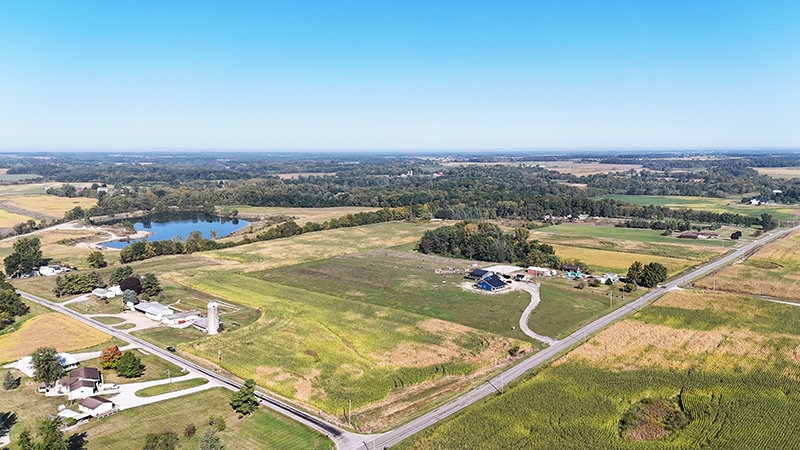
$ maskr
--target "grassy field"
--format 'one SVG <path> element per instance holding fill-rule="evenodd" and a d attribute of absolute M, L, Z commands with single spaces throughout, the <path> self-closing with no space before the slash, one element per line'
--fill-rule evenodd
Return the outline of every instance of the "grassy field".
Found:
<path fill-rule="evenodd" d="M 182 390 L 203 385 L 208 383 L 208 380 L 203 378 L 195 378 L 193 379 L 154 386 L 134 392 L 137 397 L 149 397 Z"/>
<path fill-rule="evenodd" d="M 516 161 L 514 162 L 461 162 L 445 163 L 446 166 L 463 166 L 474 165 L 485 166 L 504 165 L 516 167 L 521 164 L 534 165 L 544 165 L 546 169 L 566 173 L 573 174 L 577 176 L 615 172 L 624 172 L 632 169 L 637 171 L 642 168 L 642 165 L 634 164 L 621 164 L 587 163 L 578 163 L 570 161 L 556 161 L 536 162 L 528 161 L 522 162 Z"/>
<path fill-rule="evenodd" d="M 444 422 L 392 448 L 421 450 L 474 448 L 489 449 L 588 449 L 669 449 L 680 448 L 751 449 L 755 448 L 786 449 L 795 448 L 800 437 L 800 382 L 797 351 L 800 346 L 800 308 L 731 295 L 704 292 L 674 291 L 633 317 L 617 323 L 503 395 L 493 397 Z M 646 442 L 623 439 L 619 426 L 622 415 L 635 403 L 647 398 L 678 399 L 691 420 L 685 427 L 660 440 Z"/>
<path fill-rule="evenodd" d="M 36 174 L 16 174 L 0 173 L 0 182 L 12 182 L 17 181 L 34 179 L 41 178 L 41 176 Z"/>
<path fill-rule="evenodd" d="M 350 399 L 355 409 L 386 398 L 391 393 L 433 379 L 470 373 L 493 362 L 502 361 L 513 347 L 526 348 L 527 344 L 463 326 L 393 309 L 276 284 L 245 276 L 226 274 L 186 280 L 195 288 L 260 309 L 264 312 L 258 322 L 240 330 L 180 345 L 179 348 L 214 362 L 222 351 L 222 368 L 242 378 L 253 378 L 261 385 L 277 393 L 324 410 L 336 418 Z"/>
<path fill-rule="evenodd" d="M 436 256 L 402 252 L 385 249 L 367 251 L 247 274 L 254 278 L 291 287 L 396 309 L 452 322 L 517 339 L 528 339 L 520 330 L 511 330 L 518 322 L 520 316 L 530 301 L 530 294 L 518 291 L 502 295 L 488 296 L 464 291 L 460 285 L 466 281 L 462 277 L 463 269 L 470 267 L 473 261 L 444 258 Z M 434 269 L 446 269 L 452 267 L 457 268 L 461 273 L 444 275 L 434 273 Z"/>
<path fill-rule="evenodd" d="M 425 231 L 445 225 L 447 223 L 425 223 L 389 222 L 358 227 L 334 229 L 304 234 L 290 238 L 278 239 L 250 244 L 233 248 L 199 253 L 197 254 L 217 261 L 238 261 L 245 264 L 234 268 L 239 271 L 255 271 L 289 265 L 377 248 L 416 242 Z"/>
<path fill-rule="evenodd" d="M 695 287 L 747 294 L 764 295 L 797 300 L 800 296 L 800 232 L 796 231 L 780 239 L 764 246 L 742 263 L 728 266 L 719 271 L 696 282 Z"/>
<path fill-rule="evenodd" d="M 708 241 L 695 242 L 696 246 L 686 242 L 672 244 L 672 243 L 651 242 L 635 240 L 624 240 L 613 238 L 563 234 L 552 234 L 538 231 L 531 234 L 533 239 L 549 244 L 636 254 L 689 260 L 694 261 L 704 261 L 725 251 L 718 242 Z M 727 248 L 732 247 L 729 242 Z"/>
<path fill-rule="evenodd" d="M 81 197 L 71 198 L 66 198 L 49 195 L 32 195 L 27 195 L 2 197 L 2 199 L 7 201 L 11 206 L 22 209 L 32 211 L 55 218 L 63 218 L 65 212 L 70 210 L 78 206 L 87 209 L 97 204 L 97 199 Z"/>
<path fill-rule="evenodd" d="M 622 228 L 618 228 L 611 226 L 601 226 L 570 224 L 561 224 L 537 230 L 530 234 L 532 239 L 536 239 L 545 234 L 551 234 L 588 237 L 638 242 L 657 243 L 661 243 L 690 246 L 695 247 L 705 246 L 712 247 L 721 247 L 721 242 L 714 240 L 702 241 L 679 239 L 677 236 L 681 233 L 675 233 L 671 236 L 661 236 L 662 231 L 644 229 Z"/>
<path fill-rule="evenodd" d="M 587 285 L 583 290 L 575 289 L 576 282 L 564 279 L 555 278 L 542 281 L 540 288 L 540 296 L 541 300 L 530 316 L 528 324 L 531 330 L 539 334 L 556 338 L 562 337 L 583 325 L 619 307 L 623 302 L 621 296 L 622 283 L 617 283 L 614 287 L 613 298 L 610 306 L 609 297 L 610 286 L 602 286 L 594 288 Z M 624 304 L 629 302 L 646 292 L 643 287 L 637 292 L 625 294 Z"/>
<path fill-rule="evenodd" d="M 599 273 L 612 272 L 624 275 L 630 266 L 635 261 L 639 261 L 645 264 L 652 262 L 657 262 L 662 264 L 667 268 L 669 276 L 676 274 L 696 264 L 690 260 L 658 256 L 654 256 L 616 251 L 602 250 L 593 249 L 554 244 L 551 244 L 559 257 L 571 259 L 577 259 L 589 265 L 590 269 L 595 273 Z"/>
<path fill-rule="evenodd" d="M 68 317 L 57 313 L 48 313 L 36 316 L 24 322 L 17 331 L 0 336 L 0 361 L 6 362 L 15 360 L 32 353 L 36 348 L 46 346 L 53 346 L 59 351 L 67 352 L 102 343 L 107 341 L 112 337 Z"/>
<path fill-rule="evenodd" d="M 121 450 L 140 450 L 144 443 L 145 430 L 157 432 L 166 429 L 173 429 L 181 438 L 182 449 L 197 448 L 199 435 L 205 430 L 207 417 L 212 414 L 224 416 L 228 428 L 219 434 L 223 443 L 229 449 L 256 448 L 274 450 L 293 450 L 297 449 L 328 450 L 331 442 L 323 436 L 265 408 L 260 408 L 250 417 L 240 419 L 228 404 L 231 393 L 223 388 L 214 388 L 202 392 L 141 407 L 129 409 L 99 420 L 93 419 L 86 425 L 80 427 L 74 432 L 84 433 L 88 441 L 87 450 L 114 449 Z M 13 391 L 0 390 L 0 412 L 10 412 L 15 414 L 15 424 L 10 427 L 12 442 L 16 441 L 23 429 L 34 430 L 39 421 L 58 411 L 58 405 L 65 403 L 65 397 L 46 397 L 37 393 L 35 384 L 26 385 L 29 379 L 23 377 L 23 386 Z M 197 428 L 197 435 L 189 440 L 182 436 L 187 423 L 193 423 Z M 71 407 L 77 411 L 77 401 Z M 23 374 L 15 371 L 17 377 Z"/>
<path fill-rule="evenodd" d="M 31 183 L 29 184 L 7 185 L 0 185 L 0 197 L 4 197 L 18 195 L 27 195 L 29 194 L 46 195 L 46 188 L 52 186 L 61 186 L 57 183 Z"/>
<path fill-rule="evenodd" d="M 633 204 L 663 206 L 678 209 L 691 209 L 722 213 L 726 212 L 734 214 L 748 215 L 757 217 L 764 213 L 768 213 L 778 220 L 787 220 L 794 219 L 796 213 L 800 212 L 797 207 L 787 206 L 754 206 L 740 203 L 741 197 L 736 199 L 729 199 L 698 197 L 672 196 L 648 196 L 626 195 L 609 195 L 604 197 Z"/>

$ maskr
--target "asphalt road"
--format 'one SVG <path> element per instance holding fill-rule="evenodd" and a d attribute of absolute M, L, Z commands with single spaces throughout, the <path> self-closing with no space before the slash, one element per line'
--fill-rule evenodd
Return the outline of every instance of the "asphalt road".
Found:
<path fill-rule="evenodd" d="M 790 229 L 780 231 L 752 242 L 717 260 L 656 288 L 635 300 L 600 318 L 510 368 L 491 380 L 455 399 L 397 428 L 382 434 L 364 435 L 348 432 L 270 396 L 258 392 L 262 404 L 330 437 L 340 450 L 370 450 L 390 447 L 484 398 L 495 393 L 502 392 L 505 385 L 552 358 L 610 324 L 639 309 L 678 286 L 734 261 L 748 252 L 800 227 Z M 143 340 L 117 330 L 56 303 L 19 291 L 24 299 L 36 302 L 130 343 L 138 345 L 142 348 L 180 366 L 193 369 L 233 390 L 238 390 L 241 385 L 213 371 L 189 361 Z"/>

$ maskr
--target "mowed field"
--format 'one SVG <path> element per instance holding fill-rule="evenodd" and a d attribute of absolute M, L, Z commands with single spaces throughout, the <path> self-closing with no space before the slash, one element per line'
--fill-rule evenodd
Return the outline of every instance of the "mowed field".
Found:
<path fill-rule="evenodd" d="M 694 286 L 708 289 L 716 289 L 730 292 L 771 296 L 795 300 L 800 299 L 800 231 L 795 231 L 780 239 L 764 246 L 743 262 L 726 267 L 719 271 L 696 282 Z"/>
<path fill-rule="evenodd" d="M 264 315 L 255 323 L 239 330 L 179 345 L 180 350 L 195 354 L 209 361 L 216 361 L 221 350 L 222 368 L 242 378 L 254 378 L 259 385 L 279 394 L 323 410 L 334 420 L 342 420 L 341 412 L 350 399 L 357 416 L 360 409 L 408 387 L 436 379 L 448 381 L 441 389 L 452 388 L 459 375 L 470 374 L 483 367 L 505 359 L 513 348 L 527 348 L 529 344 L 460 325 L 389 308 L 276 284 L 241 275 L 226 274 L 189 278 L 184 282 L 200 290 L 262 310 Z M 398 394 L 395 403 L 382 410 L 379 417 L 359 418 L 369 428 L 386 425 L 386 418 L 413 406 Z M 432 393 L 426 402 L 442 393 Z"/>
<path fill-rule="evenodd" d="M 86 258 L 95 250 L 74 246 L 75 241 L 87 241 L 100 240 L 108 236 L 106 233 L 100 233 L 90 230 L 48 230 L 31 235 L 40 240 L 43 257 L 54 263 L 62 263 L 77 267 L 89 268 Z M 13 245 L 17 238 L 10 238 L 0 241 L 0 259 L 4 258 L 13 252 Z M 118 260 L 119 250 L 103 250 L 106 261 L 112 264 Z"/>
<path fill-rule="evenodd" d="M 26 222 L 32 218 L 30 217 L 21 215 L 10 212 L 4 210 L 0 210 L 0 228 L 10 228 L 17 224 Z"/>
<path fill-rule="evenodd" d="M 401 450 L 486 449 L 672 449 L 676 448 L 751 449 L 794 449 L 800 438 L 800 308 L 735 295 L 700 291 L 673 291 L 632 317 L 615 324 L 517 386 L 393 447 Z M 635 403 L 648 398 L 677 399 L 691 421 L 685 427 L 660 440 L 632 441 L 622 437 L 619 426 L 623 414 Z"/>
<path fill-rule="evenodd" d="M 452 322 L 512 338 L 529 340 L 519 329 L 512 330 L 518 323 L 519 318 L 530 301 L 530 293 L 517 291 L 505 294 L 488 296 L 464 291 L 462 287 L 464 269 L 470 268 L 474 261 L 445 258 L 439 256 L 397 251 L 388 249 L 376 249 L 306 263 L 249 273 L 250 277 L 291 287 L 405 311 L 433 318 Z M 456 268 L 459 273 L 451 274 L 436 274 L 435 269 L 447 269 Z M 484 267 L 488 263 L 477 263 Z"/>
<path fill-rule="evenodd" d="M 215 260 L 229 260 L 245 263 L 235 269 L 241 271 L 256 271 L 320 259 L 377 248 L 416 243 L 425 231 L 443 226 L 450 223 L 411 223 L 398 221 L 348 228 L 342 228 L 309 233 L 286 238 L 254 243 L 229 249 L 209 251 L 195 254 Z"/>
<path fill-rule="evenodd" d="M 754 206 L 740 203 L 741 198 L 731 199 L 677 196 L 649 196 L 627 195 L 608 195 L 603 197 L 638 205 L 648 206 L 646 205 L 665 206 L 676 209 L 686 209 L 701 210 L 720 213 L 729 212 L 727 213 L 746 215 L 757 217 L 764 213 L 768 213 L 778 220 L 785 220 L 794 219 L 795 214 L 800 212 L 800 208 L 789 206 Z"/>
<path fill-rule="evenodd" d="M 19 329 L 11 333 L 0 336 L 0 361 L 9 362 L 31 354 L 36 348 L 44 346 L 53 346 L 59 351 L 67 352 L 93 346 L 108 341 L 112 337 L 104 333 L 68 317 L 57 313 L 47 313 L 32 318 L 24 322 Z"/>
<path fill-rule="evenodd" d="M 559 257 L 571 259 L 577 259 L 589 265 L 594 274 L 609 272 L 617 273 L 621 275 L 625 274 L 632 263 L 638 261 L 644 264 L 652 262 L 659 262 L 667 268 L 669 276 L 676 274 L 695 264 L 691 261 L 682 259 L 622 252 L 618 251 L 601 250 L 554 244 L 551 244 Z"/>

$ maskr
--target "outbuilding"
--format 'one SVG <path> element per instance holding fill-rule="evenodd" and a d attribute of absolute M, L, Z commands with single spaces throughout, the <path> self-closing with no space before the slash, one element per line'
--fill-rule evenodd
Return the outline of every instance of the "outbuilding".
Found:
<path fill-rule="evenodd" d="M 95 416 L 108 412 L 114 409 L 114 403 L 107 399 L 96 396 L 91 396 L 84 399 L 79 403 L 78 408 L 82 412 Z"/>
<path fill-rule="evenodd" d="M 145 314 L 145 316 L 153 320 L 162 321 L 162 317 L 169 315 L 174 314 L 174 311 L 170 308 L 157 302 L 141 302 L 133 306 L 135 310 Z"/>
<path fill-rule="evenodd" d="M 491 272 L 481 269 L 474 269 L 465 276 L 465 278 L 475 280 L 481 280 L 490 275 L 491 275 Z"/>
<path fill-rule="evenodd" d="M 162 316 L 162 322 L 167 325 L 172 326 L 180 326 L 184 324 L 188 325 L 192 322 L 201 317 L 201 312 L 195 308 L 191 310 L 183 311 L 168 315 Z"/>
<path fill-rule="evenodd" d="M 501 278 L 496 275 L 491 275 L 476 283 L 475 286 L 480 289 L 490 291 L 495 291 L 507 288 L 507 284 Z"/>

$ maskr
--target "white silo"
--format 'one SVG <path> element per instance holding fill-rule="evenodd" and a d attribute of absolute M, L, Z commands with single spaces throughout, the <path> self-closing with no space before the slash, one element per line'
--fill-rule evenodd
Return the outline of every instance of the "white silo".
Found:
<path fill-rule="evenodd" d="M 207 327 L 207 331 L 209 335 L 214 335 L 218 333 L 219 325 L 219 308 L 218 303 L 211 301 L 207 306 L 207 319 L 208 323 Z"/>

